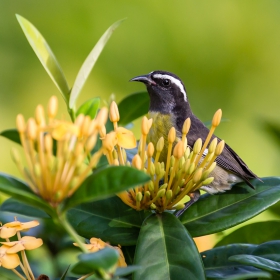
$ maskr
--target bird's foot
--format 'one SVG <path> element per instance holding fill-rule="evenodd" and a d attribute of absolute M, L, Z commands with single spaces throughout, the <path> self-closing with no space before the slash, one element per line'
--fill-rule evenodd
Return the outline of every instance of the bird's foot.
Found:
<path fill-rule="evenodd" d="M 190 198 L 190 199 L 191 200 L 186 203 L 184 208 L 180 210 L 175 213 L 175 216 L 178 217 L 184 213 L 187 209 L 199 199 L 200 195 L 200 191 L 198 190 L 195 191 L 189 194 Z"/>

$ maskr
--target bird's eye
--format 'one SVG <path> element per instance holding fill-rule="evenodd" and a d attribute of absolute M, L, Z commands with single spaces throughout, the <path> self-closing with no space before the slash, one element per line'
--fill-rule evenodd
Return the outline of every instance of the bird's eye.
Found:
<path fill-rule="evenodd" d="M 170 80 L 168 79 L 163 79 L 162 82 L 163 86 L 169 86 L 170 84 Z"/>

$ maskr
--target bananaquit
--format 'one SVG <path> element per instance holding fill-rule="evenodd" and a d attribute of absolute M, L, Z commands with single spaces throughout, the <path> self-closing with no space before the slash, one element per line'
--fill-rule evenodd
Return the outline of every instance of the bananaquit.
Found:
<path fill-rule="evenodd" d="M 196 140 L 201 137 L 203 143 L 208 135 L 209 130 L 193 113 L 190 106 L 184 84 L 177 75 L 164 71 L 154 71 L 146 75 L 142 75 L 131 79 L 131 81 L 136 81 L 144 83 L 149 94 L 150 102 L 148 117 L 153 119 L 153 125 L 148 136 L 147 140 L 151 142 L 155 145 L 161 136 L 167 137 L 169 131 L 172 126 L 176 129 L 176 136 L 180 138 L 183 124 L 186 119 L 190 118 L 191 122 L 191 126 L 187 136 L 189 148 L 192 148 Z M 213 194 L 231 189 L 232 185 L 238 182 L 245 181 L 250 187 L 254 188 L 249 180 L 255 178 L 259 179 L 248 167 L 240 157 L 226 143 L 224 149 L 221 155 L 217 157 L 216 161 L 217 165 L 210 175 L 215 180 L 209 185 L 200 188 L 211 194 Z M 198 199 L 200 195 L 199 191 L 190 195 L 191 200 L 185 208 L 188 207 Z M 167 150 L 167 144 L 162 151 L 160 161 L 166 162 Z M 212 139 L 216 137 L 213 134 Z M 218 137 L 216 138 L 220 141 Z"/>

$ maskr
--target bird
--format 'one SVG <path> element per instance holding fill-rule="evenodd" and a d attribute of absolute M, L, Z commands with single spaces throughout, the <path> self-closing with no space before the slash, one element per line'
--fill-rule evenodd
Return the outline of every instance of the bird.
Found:
<path fill-rule="evenodd" d="M 155 145 L 162 135 L 166 141 L 171 126 L 175 128 L 177 137 L 181 138 L 183 123 L 189 117 L 191 121 L 191 126 L 187 136 L 188 140 L 188 145 L 191 149 L 196 141 L 199 137 L 204 142 L 210 130 L 193 113 L 188 98 L 184 83 L 177 75 L 166 71 L 157 70 L 145 75 L 137 76 L 129 80 L 143 83 L 146 87 L 150 98 L 148 117 L 153 119 L 153 125 L 148 135 L 147 140 L 151 142 Z M 214 194 L 224 192 L 231 189 L 234 184 L 243 181 L 249 186 L 254 189 L 254 187 L 250 181 L 252 179 L 260 179 L 257 175 L 253 173 L 245 163 L 229 145 L 225 144 L 223 151 L 216 159 L 217 164 L 214 170 L 210 174 L 214 179 L 211 184 L 199 188 L 209 193 Z M 186 209 L 199 199 L 200 195 L 200 191 L 198 190 L 193 193 L 189 194 L 191 200 L 185 204 L 185 208 L 177 212 L 176 216 L 180 216 Z M 165 162 L 167 154 L 167 143 L 159 160 Z M 218 142 L 222 140 L 213 134 L 212 139 L 217 138 Z"/>

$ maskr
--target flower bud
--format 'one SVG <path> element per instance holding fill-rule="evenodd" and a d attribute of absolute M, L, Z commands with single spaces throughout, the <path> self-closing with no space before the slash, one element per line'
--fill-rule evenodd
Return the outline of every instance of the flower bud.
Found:
<path fill-rule="evenodd" d="M 150 175 L 153 176 L 155 175 L 155 166 L 153 162 L 151 162 L 150 167 Z"/>
<path fill-rule="evenodd" d="M 51 120 L 52 119 L 56 116 L 58 108 L 58 98 L 56 96 L 52 96 L 49 101 L 48 106 L 48 116 Z"/>
<path fill-rule="evenodd" d="M 36 108 L 35 113 L 35 118 L 36 122 L 38 125 L 42 124 L 44 125 L 45 120 L 44 113 L 44 109 L 42 105 L 38 105 Z"/>
<path fill-rule="evenodd" d="M 139 155 L 137 154 L 133 157 L 132 162 L 132 166 L 135 167 L 135 168 L 140 170 L 141 169 L 142 161 Z"/>
<path fill-rule="evenodd" d="M 218 109 L 214 115 L 212 121 L 212 125 L 213 127 L 217 127 L 220 123 L 222 116 L 222 110 L 220 109 Z"/>
<path fill-rule="evenodd" d="M 157 208 L 155 204 L 153 202 L 150 206 L 151 209 L 154 210 Z"/>
<path fill-rule="evenodd" d="M 155 166 L 155 173 L 158 177 L 160 175 L 161 171 L 161 165 L 158 161 Z"/>
<path fill-rule="evenodd" d="M 152 193 L 154 192 L 154 185 L 153 181 L 149 181 L 148 184 L 148 188 L 151 194 Z"/>
<path fill-rule="evenodd" d="M 101 108 L 96 117 L 96 122 L 98 127 L 100 127 L 106 124 L 108 116 L 108 109 L 106 107 L 102 107 L 104 108 Z"/>
<path fill-rule="evenodd" d="M 171 189 L 167 191 L 166 194 L 166 198 L 168 202 L 171 200 L 173 193 Z"/>
<path fill-rule="evenodd" d="M 157 143 L 156 148 L 157 152 L 161 152 L 163 150 L 164 144 L 164 138 L 162 137 L 161 136 Z"/>
<path fill-rule="evenodd" d="M 201 150 L 202 146 L 202 139 L 200 138 L 198 138 L 195 143 L 193 149 L 193 153 L 197 155 Z"/>
<path fill-rule="evenodd" d="M 217 145 L 217 138 L 214 138 L 211 142 L 208 148 L 208 153 L 214 153 L 215 150 Z"/>
<path fill-rule="evenodd" d="M 160 189 L 162 190 L 159 190 L 156 196 L 158 198 L 160 198 L 164 196 L 166 191 L 165 189 Z"/>
<path fill-rule="evenodd" d="M 184 123 L 183 126 L 182 130 L 182 134 L 187 134 L 189 131 L 191 124 L 191 122 L 190 118 L 187 118 Z"/>
<path fill-rule="evenodd" d="M 169 184 L 165 183 L 160 187 L 160 191 L 162 189 L 166 189 L 168 185 Z"/>
<path fill-rule="evenodd" d="M 150 198 L 150 192 L 148 191 L 145 192 L 145 197 Z"/>
<path fill-rule="evenodd" d="M 212 183 L 214 179 L 214 177 L 210 177 L 208 178 L 204 180 L 203 179 L 202 186 L 206 186 Z"/>
<path fill-rule="evenodd" d="M 219 156 L 222 152 L 224 148 L 225 143 L 223 139 L 222 141 L 219 142 L 216 148 L 215 153 L 216 156 Z"/>
<path fill-rule="evenodd" d="M 24 118 L 22 114 L 18 114 L 16 118 L 16 125 L 19 132 L 20 133 L 24 133 L 26 128 L 25 122 Z"/>
<path fill-rule="evenodd" d="M 168 141 L 171 145 L 175 140 L 176 136 L 176 132 L 174 127 L 173 127 L 169 130 L 168 137 Z"/>
<path fill-rule="evenodd" d="M 194 184 L 198 183 L 201 178 L 203 170 L 202 168 L 198 168 L 195 172 L 193 176 L 193 183 L 196 183 Z"/>
<path fill-rule="evenodd" d="M 148 135 L 150 129 L 152 124 L 152 119 L 149 119 L 149 121 L 145 115 L 142 119 L 141 127 L 141 131 L 143 135 Z"/>
<path fill-rule="evenodd" d="M 30 118 L 27 123 L 27 137 L 33 140 L 37 139 L 36 138 L 37 130 L 37 126 L 35 120 L 32 118 Z"/>
<path fill-rule="evenodd" d="M 142 193 L 140 192 L 139 191 L 136 195 L 136 201 L 141 202 L 143 197 Z"/>
<path fill-rule="evenodd" d="M 150 159 L 153 155 L 154 153 L 154 147 L 153 143 L 150 142 L 147 147 L 147 154 Z"/>
<path fill-rule="evenodd" d="M 183 143 L 184 142 L 180 141 L 175 145 L 173 152 L 173 154 L 176 159 L 180 159 L 184 154 L 184 148 Z"/>
<path fill-rule="evenodd" d="M 118 107 L 115 101 L 112 101 L 110 105 L 109 115 L 110 121 L 114 123 L 114 122 L 118 122 L 120 119 L 120 117 Z"/>
<path fill-rule="evenodd" d="M 173 209 L 178 210 L 184 209 L 185 205 L 182 203 L 180 204 L 178 204 L 173 207 Z"/>

